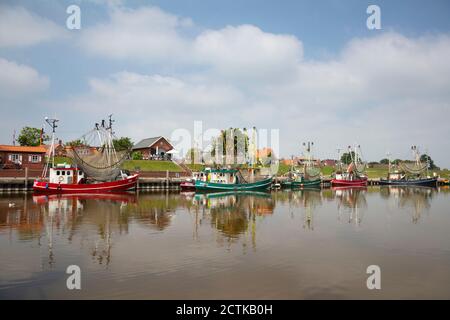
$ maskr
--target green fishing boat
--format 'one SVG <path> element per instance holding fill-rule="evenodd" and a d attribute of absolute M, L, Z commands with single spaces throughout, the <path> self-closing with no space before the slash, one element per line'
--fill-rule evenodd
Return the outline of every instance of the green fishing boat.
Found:
<path fill-rule="evenodd" d="M 195 187 L 196 191 L 242 191 L 263 190 L 267 189 L 271 185 L 273 177 L 270 175 L 266 176 L 255 174 L 256 169 L 239 170 L 241 169 L 205 169 L 200 178 L 195 181 Z"/>
<path fill-rule="evenodd" d="M 301 176 L 295 180 L 288 180 L 284 182 L 282 182 L 282 187 L 289 188 L 301 188 L 316 187 L 320 187 L 321 185 L 321 180 L 320 178 L 312 180 L 305 179 L 303 176 Z"/>
<path fill-rule="evenodd" d="M 292 156 L 291 168 L 288 173 L 287 178 L 280 184 L 284 188 L 320 188 L 321 184 L 321 174 L 320 169 L 314 166 L 314 161 L 312 155 L 312 150 L 313 142 L 309 142 L 302 145 L 305 147 L 304 155 L 305 154 L 302 171 L 295 169 L 294 164 L 294 159 Z"/>

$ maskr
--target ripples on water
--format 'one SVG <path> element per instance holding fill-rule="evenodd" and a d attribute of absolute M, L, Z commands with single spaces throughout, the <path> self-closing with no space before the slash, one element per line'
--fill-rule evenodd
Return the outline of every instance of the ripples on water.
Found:
<path fill-rule="evenodd" d="M 325 190 L 203 194 L 153 193 L 94 195 L 35 196 L 30 194 L 0 196 L 0 298 L 176 298 L 180 299 L 241 298 L 291 299 L 312 298 L 450 298 L 450 213 L 448 209 L 449 189 L 407 188 L 326 189 Z M 72 264 L 80 265 L 82 273 L 82 291 L 66 290 L 66 267 Z M 366 286 L 366 267 L 372 264 L 380 265 L 382 273 L 382 290 L 369 291 Z"/>

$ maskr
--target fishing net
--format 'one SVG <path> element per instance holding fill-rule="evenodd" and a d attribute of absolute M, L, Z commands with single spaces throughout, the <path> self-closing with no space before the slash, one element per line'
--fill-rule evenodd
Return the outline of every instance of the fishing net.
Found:
<path fill-rule="evenodd" d="M 355 166 L 355 170 L 358 175 L 363 175 L 365 173 L 367 165 L 365 164 L 367 163 L 360 163 Z"/>
<path fill-rule="evenodd" d="M 73 160 L 77 167 L 83 171 L 86 177 L 92 180 L 100 181 L 104 182 L 109 181 L 114 181 L 121 174 L 121 165 L 128 157 L 130 150 L 126 150 L 118 152 L 115 150 L 113 142 L 113 136 L 111 128 L 106 128 L 103 123 L 100 127 L 97 123 L 93 130 L 82 136 L 79 146 L 73 146 L 68 154 Z"/>
<path fill-rule="evenodd" d="M 413 174 L 420 174 L 424 172 L 427 168 L 427 164 L 419 163 L 409 163 L 401 162 L 400 164 L 399 162 L 399 167 L 404 171 Z"/>
<path fill-rule="evenodd" d="M 121 152 L 117 153 L 113 160 L 104 149 L 102 150 L 92 149 L 88 152 L 78 150 L 78 147 L 71 150 L 72 158 L 79 169 L 80 169 L 84 172 L 86 176 L 93 180 L 102 181 L 114 181 L 120 174 L 121 169 L 120 168 L 122 164 L 127 158 L 128 152 Z"/>
<path fill-rule="evenodd" d="M 313 179 L 315 178 L 319 178 L 321 173 L 320 169 L 313 167 L 307 167 L 305 170 L 306 176 Z"/>

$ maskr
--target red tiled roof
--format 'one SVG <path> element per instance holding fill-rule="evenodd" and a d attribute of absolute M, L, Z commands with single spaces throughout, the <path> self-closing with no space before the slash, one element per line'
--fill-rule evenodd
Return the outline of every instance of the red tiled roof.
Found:
<path fill-rule="evenodd" d="M 0 145 L 0 151 L 15 152 L 35 153 L 46 153 L 47 150 L 46 150 L 45 146 L 18 146 L 4 145 Z"/>

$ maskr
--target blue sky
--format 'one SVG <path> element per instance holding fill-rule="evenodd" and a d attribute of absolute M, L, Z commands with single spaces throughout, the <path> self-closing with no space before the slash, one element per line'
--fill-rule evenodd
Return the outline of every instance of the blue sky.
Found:
<path fill-rule="evenodd" d="M 10 143 L 13 130 L 26 125 L 41 126 L 44 115 L 56 115 L 62 120 L 58 135 L 65 140 L 78 138 L 100 116 L 113 112 L 118 119 L 118 135 L 130 135 L 134 140 L 157 135 L 171 136 L 173 130 L 181 128 L 192 129 L 194 120 L 204 120 L 204 127 L 252 127 L 280 129 L 280 156 L 299 153 L 301 141 L 316 140 L 318 155 L 324 158 L 336 156 L 336 148 L 357 142 L 361 144 L 368 160 L 380 160 L 388 150 L 394 157 L 407 158 L 410 144 L 416 144 L 429 152 L 439 165 L 450 167 L 449 143 L 441 138 L 448 135 L 450 71 L 449 62 L 450 3 L 446 1 L 164 1 L 1 1 L 0 15 L 8 16 L 10 20 L 3 19 L 0 36 L 0 62 L 9 72 L 0 76 L 0 106 L 2 114 L 0 133 L 0 143 Z M 66 9 L 71 3 L 81 7 L 82 30 L 65 29 Z M 366 8 L 370 3 L 381 7 L 382 30 L 367 30 L 366 25 Z"/>

